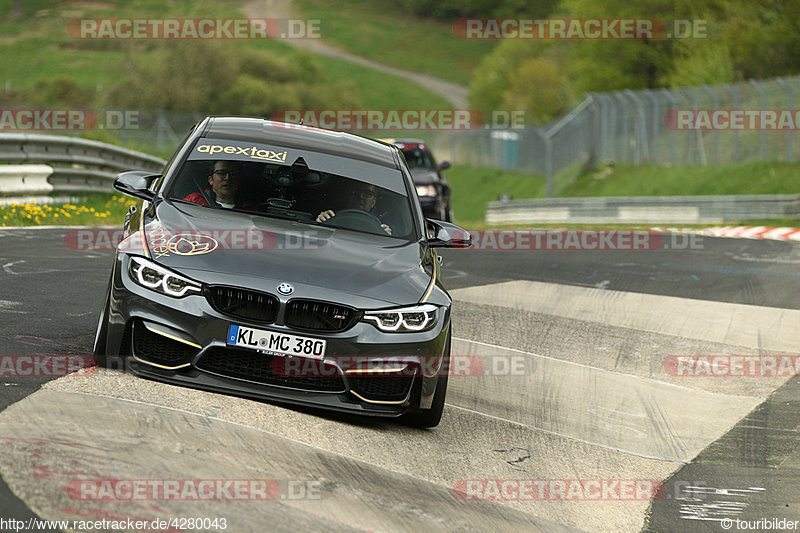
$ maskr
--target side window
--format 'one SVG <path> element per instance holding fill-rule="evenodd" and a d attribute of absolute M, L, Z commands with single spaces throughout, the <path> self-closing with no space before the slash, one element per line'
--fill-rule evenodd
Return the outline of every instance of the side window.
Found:
<path fill-rule="evenodd" d="M 159 189 L 169 170 L 172 166 L 181 150 L 185 146 L 186 142 L 192 133 L 194 132 L 198 125 L 194 125 L 185 135 L 177 147 L 175 151 L 165 166 L 159 179 L 153 181 L 150 186 L 150 190 L 155 191 Z"/>
<path fill-rule="evenodd" d="M 192 193 L 199 192 L 208 187 L 207 179 L 209 167 L 209 161 L 187 161 L 183 166 L 179 174 L 176 179 L 171 191 L 171 197 L 177 199 L 182 199 Z"/>

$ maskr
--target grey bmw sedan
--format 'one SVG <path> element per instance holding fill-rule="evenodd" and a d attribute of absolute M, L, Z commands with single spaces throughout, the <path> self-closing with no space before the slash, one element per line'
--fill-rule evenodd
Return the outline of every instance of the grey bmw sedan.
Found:
<path fill-rule="evenodd" d="M 189 131 L 160 176 L 128 171 L 117 178 L 115 188 L 140 200 L 125 217 L 124 238 L 117 248 L 94 345 L 94 356 L 101 365 L 121 364 L 137 375 L 176 384 L 261 399 L 383 417 L 403 417 L 403 422 L 420 427 L 436 427 L 443 413 L 451 345 L 451 299 L 442 285 L 437 247 L 469 247 L 470 233 L 452 224 L 424 219 L 410 171 L 396 146 L 345 133 L 248 118 L 208 117 Z"/>

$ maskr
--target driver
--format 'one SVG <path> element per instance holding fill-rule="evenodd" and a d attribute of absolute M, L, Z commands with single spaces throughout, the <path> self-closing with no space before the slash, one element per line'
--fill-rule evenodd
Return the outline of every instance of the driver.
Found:
<path fill-rule="evenodd" d="M 345 196 L 345 201 L 342 209 L 358 209 L 369 213 L 375 206 L 377 202 L 377 190 L 375 186 L 362 183 L 359 184 L 349 189 Z M 316 221 L 321 223 L 326 221 L 335 216 L 335 212 L 329 209 L 321 212 L 317 217 Z M 392 235 L 392 230 L 388 225 L 381 223 L 381 227 L 388 235 Z"/>
<path fill-rule="evenodd" d="M 207 177 L 210 187 L 204 191 L 210 195 L 215 205 L 224 208 L 231 209 L 242 206 L 237 204 L 236 197 L 239 188 L 240 174 L 239 169 L 235 162 L 226 160 L 214 161 L 210 176 Z M 198 192 L 194 192 L 185 197 L 184 200 L 202 205 L 208 205 L 208 202 L 202 193 Z"/>

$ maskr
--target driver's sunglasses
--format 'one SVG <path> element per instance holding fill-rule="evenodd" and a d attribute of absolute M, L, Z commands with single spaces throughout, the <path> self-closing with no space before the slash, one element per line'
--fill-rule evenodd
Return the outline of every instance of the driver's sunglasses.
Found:
<path fill-rule="evenodd" d="M 372 190 L 367 190 L 359 192 L 361 193 L 358 194 L 363 198 L 367 199 L 372 198 L 377 198 L 377 192 Z"/>
<path fill-rule="evenodd" d="M 216 169 L 213 172 L 214 175 L 220 177 L 228 176 L 233 177 L 237 175 L 237 171 L 233 170 Z"/>

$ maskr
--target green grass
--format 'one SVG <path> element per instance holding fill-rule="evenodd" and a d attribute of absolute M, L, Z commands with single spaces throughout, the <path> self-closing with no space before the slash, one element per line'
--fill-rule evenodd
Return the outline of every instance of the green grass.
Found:
<path fill-rule="evenodd" d="M 330 81 L 334 82 L 347 81 L 355 83 L 364 109 L 452 109 L 452 104 L 442 97 L 416 84 L 395 76 L 383 73 L 343 61 L 330 58 L 317 58 L 322 70 Z"/>
<path fill-rule="evenodd" d="M 475 227 L 484 223 L 487 202 L 498 200 L 499 194 L 510 194 L 514 200 L 544 196 L 544 176 L 516 172 L 491 168 L 459 165 L 455 162 L 452 168 L 446 171 L 446 179 L 451 185 L 451 196 L 455 222 L 468 227 Z"/>
<path fill-rule="evenodd" d="M 375 61 L 407 70 L 424 73 L 464 85 L 470 84 L 473 71 L 483 56 L 491 52 L 498 42 L 487 40 L 466 40 L 456 37 L 452 31 L 452 24 L 419 18 L 389 0 L 340 0 L 333 2 L 326 0 L 294 0 L 295 10 L 292 16 L 321 21 L 320 34 L 324 41 L 349 52 Z"/>
<path fill-rule="evenodd" d="M 673 195 L 720 195 L 743 194 L 785 194 L 800 193 L 800 164 L 756 161 L 745 163 L 715 166 L 662 167 L 652 166 L 622 166 L 615 169 L 606 177 L 598 180 L 594 177 L 600 173 L 590 173 L 579 176 L 572 184 L 564 189 L 563 196 L 650 196 Z"/>
<path fill-rule="evenodd" d="M 245 18 L 240 9 L 244 1 L 216 2 L 212 0 L 127 0 L 123 2 L 69 3 L 54 4 L 48 1 L 23 2 L 23 15 L 19 17 L 4 16 L 11 10 L 11 0 L 0 0 L 0 43 L 3 59 L 0 63 L 0 92 L 10 85 L 12 91 L 31 89 L 38 80 L 48 80 L 64 76 L 72 78 L 78 85 L 92 92 L 113 85 L 124 76 L 127 56 L 141 61 L 143 54 L 150 54 L 148 43 L 127 41 L 74 39 L 66 31 L 70 20 L 82 18 L 153 18 L 164 17 L 181 18 L 204 17 Z M 330 82 L 350 81 L 355 84 L 358 97 L 366 108 L 425 108 L 435 109 L 452 107 L 446 99 L 409 81 L 359 66 L 320 56 L 314 56 Z M 292 50 L 281 42 L 270 40 L 233 41 L 234 46 L 249 46 L 262 48 L 284 55 Z M 214 82 L 210 72 L 210 83 Z"/>
<path fill-rule="evenodd" d="M 67 30 L 68 23 L 74 19 L 88 18 L 177 17 L 186 18 L 195 17 L 236 16 L 236 11 L 230 7 L 223 7 L 209 0 L 174 0 L 168 3 L 161 0 L 127 0 L 123 2 L 61 3 L 38 0 L 22 2 L 24 15 L 17 17 L 5 16 L 11 9 L 11 0 L 0 0 L 0 44 L 3 49 L 3 60 L 0 64 L 0 82 L 10 81 L 12 89 L 30 89 L 37 80 L 47 80 L 60 76 L 70 76 L 80 85 L 94 88 L 97 84 L 108 85 L 118 80 L 125 71 L 125 51 L 132 41 L 81 40 L 71 37 Z"/>
<path fill-rule="evenodd" d="M 776 162 L 752 162 L 720 166 L 684 167 L 621 166 L 602 179 L 595 179 L 596 173 L 580 174 L 572 184 L 560 187 L 560 197 L 624 196 L 759 194 L 800 194 L 800 165 Z M 485 227 L 486 203 L 497 200 L 499 194 L 510 194 L 514 200 L 546 197 L 544 176 L 480 167 L 455 164 L 446 174 L 452 186 L 453 208 L 456 222 L 470 228 Z M 800 226 L 800 220 L 776 220 L 738 221 L 747 224 Z M 555 184 L 566 183 L 565 176 L 557 174 L 554 179 Z M 564 174 L 574 172 L 570 168 Z"/>
<path fill-rule="evenodd" d="M 121 225 L 129 206 L 135 203 L 135 199 L 116 194 L 112 195 L 97 193 L 85 195 L 80 201 L 72 203 L 45 204 L 23 203 L 4 205 L 0 205 L 0 227 L 21 226 L 56 225 L 78 225 L 87 226 L 110 225 Z"/>

